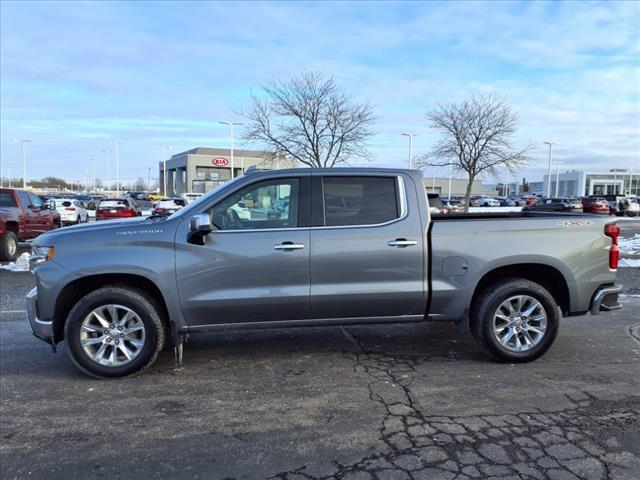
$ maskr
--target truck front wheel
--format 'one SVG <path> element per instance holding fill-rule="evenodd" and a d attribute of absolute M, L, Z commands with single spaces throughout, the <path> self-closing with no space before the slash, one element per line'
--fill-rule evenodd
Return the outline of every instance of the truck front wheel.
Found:
<path fill-rule="evenodd" d="M 553 343 L 557 334 L 559 322 L 559 308 L 553 296 L 541 285 L 525 279 L 515 278 L 501 281 L 485 290 L 480 296 L 472 314 L 472 332 L 487 354 L 496 360 L 504 362 L 528 362 L 536 359 L 545 353 Z"/>
<path fill-rule="evenodd" d="M 17 251 L 18 241 L 16 236 L 13 231 L 7 230 L 4 234 L 0 239 L 0 260 L 5 261 L 14 261 L 17 256 Z"/>
<path fill-rule="evenodd" d="M 165 329 L 160 316 L 161 311 L 155 299 L 142 291 L 120 286 L 108 286 L 95 290 L 80 299 L 70 312 L 65 325 L 65 338 L 72 361 L 82 372 L 95 377 L 123 377 L 137 373 L 151 365 L 155 361 L 165 342 Z"/>

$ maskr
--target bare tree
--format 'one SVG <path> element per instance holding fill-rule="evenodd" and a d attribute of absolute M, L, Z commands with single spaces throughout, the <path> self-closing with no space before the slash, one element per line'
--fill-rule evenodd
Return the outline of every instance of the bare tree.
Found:
<path fill-rule="evenodd" d="M 373 133 L 372 126 L 374 119 L 371 105 L 367 103 L 357 103 L 344 91 L 337 86 L 333 77 L 322 72 L 309 71 L 286 81 L 274 80 L 261 87 L 265 95 L 260 97 L 253 95 L 250 110 L 242 115 L 250 121 L 243 137 L 246 141 L 255 141 L 265 143 L 285 158 L 289 158 L 312 167 L 332 167 L 350 158 L 367 156 L 366 142 Z"/>
<path fill-rule="evenodd" d="M 456 170 L 465 172 L 468 176 L 465 198 L 465 212 L 469 211 L 469 204 L 473 183 L 479 175 L 486 172 L 496 175 L 499 167 L 507 168 L 511 172 L 525 165 L 527 160 L 527 154 L 531 146 L 521 149 L 514 148 L 510 141 L 517 129 L 517 116 L 505 101 L 492 95 L 479 94 L 459 103 L 440 104 L 426 115 L 432 127 L 441 133 L 441 138 L 430 153 L 419 161 L 420 167 L 433 166 L 451 166 Z"/>

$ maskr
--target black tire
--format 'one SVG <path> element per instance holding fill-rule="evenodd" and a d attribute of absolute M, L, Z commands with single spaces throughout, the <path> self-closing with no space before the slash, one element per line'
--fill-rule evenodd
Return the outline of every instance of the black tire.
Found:
<path fill-rule="evenodd" d="M 18 242 L 17 237 L 13 231 L 7 230 L 2 236 L 0 240 L 0 260 L 5 261 L 15 261 L 17 257 L 17 250 Z"/>
<path fill-rule="evenodd" d="M 141 290 L 116 285 L 103 287 L 88 294 L 84 297 L 73 307 L 68 316 L 64 331 L 70 357 L 77 368 L 87 375 L 99 378 L 132 376 L 139 373 L 154 363 L 165 344 L 165 328 L 161 318 L 160 307 L 154 298 Z M 117 366 L 105 366 L 93 361 L 83 349 L 80 340 L 80 332 L 83 321 L 95 308 L 109 304 L 115 304 L 124 306 L 134 311 L 143 323 L 145 332 L 144 342 L 139 354 L 128 363 Z"/>
<path fill-rule="evenodd" d="M 521 363 L 533 361 L 543 355 L 552 345 L 557 335 L 559 323 L 559 308 L 553 296 L 542 286 L 534 282 L 520 278 L 510 278 L 502 281 L 488 288 L 481 294 L 473 308 L 471 315 L 471 329 L 474 336 L 486 353 L 495 360 L 502 362 L 515 363 Z M 506 300 L 515 295 L 526 295 L 533 298 L 539 302 L 545 311 L 547 324 L 545 333 L 535 346 L 525 351 L 512 351 L 501 344 L 494 334 L 493 319 L 498 307 Z"/>

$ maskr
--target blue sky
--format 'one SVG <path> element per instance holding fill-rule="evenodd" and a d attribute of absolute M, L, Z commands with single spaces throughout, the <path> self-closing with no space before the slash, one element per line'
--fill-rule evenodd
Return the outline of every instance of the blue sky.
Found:
<path fill-rule="evenodd" d="M 156 174 L 160 144 L 171 144 L 175 152 L 198 146 L 228 147 L 228 132 L 219 120 L 242 121 L 237 112 L 248 105 L 250 94 L 269 78 L 293 76 L 304 69 L 324 69 L 357 99 L 374 103 L 377 118 L 370 165 L 406 166 L 407 140 L 400 132 L 415 131 L 414 154 L 426 153 L 437 138 L 424 119 L 425 111 L 437 103 L 463 99 L 473 92 L 493 92 L 508 100 L 519 115 L 518 145 L 535 144 L 530 165 L 519 174 L 535 181 L 546 171 L 547 153 L 543 140 L 558 141 L 555 152 L 564 169 L 640 168 L 640 4 L 632 2 L 410 2 L 406 3 L 184 2 L 3 2 L 0 9 L 1 99 L 1 155 L 3 175 L 20 176 L 20 151 L 13 138 L 28 138 L 29 178 L 54 175 L 81 180 L 94 157 L 98 177 L 106 175 L 105 150 L 113 140 L 120 140 L 121 178 L 146 177 L 149 166 Z"/>

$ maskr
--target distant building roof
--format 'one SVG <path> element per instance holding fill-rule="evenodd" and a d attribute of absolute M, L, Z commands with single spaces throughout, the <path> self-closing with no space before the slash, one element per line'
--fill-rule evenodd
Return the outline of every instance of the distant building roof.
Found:
<path fill-rule="evenodd" d="M 230 155 L 230 149 L 226 148 L 197 147 L 186 151 L 174 154 L 171 158 L 178 157 L 184 155 L 215 155 L 226 156 Z M 268 158 L 270 159 L 274 157 L 274 152 L 251 150 L 234 149 L 234 156 L 243 157 L 264 158 Z"/>

